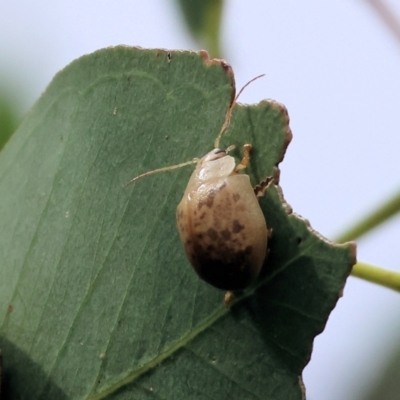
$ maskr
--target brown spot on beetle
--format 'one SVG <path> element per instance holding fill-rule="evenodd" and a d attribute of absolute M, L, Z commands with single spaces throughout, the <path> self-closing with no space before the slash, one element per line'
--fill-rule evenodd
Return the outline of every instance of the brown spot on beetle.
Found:
<path fill-rule="evenodd" d="M 227 186 L 226 185 L 225 181 L 224 183 L 220 185 L 215 188 L 211 189 L 207 195 L 206 199 L 203 199 L 198 202 L 198 204 L 197 208 L 200 210 L 204 205 L 208 207 L 208 208 L 212 208 L 216 195 Z"/>
<path fill-rule="evenodd" d="M 233 230 L 232 228 L 233 233 L 238 233 L 244 229 L 244 226 L 240 224 L 238 220 L 234 220 L 233 223 Z"/>
<path fill-rule="evenodd" d="M 210 238 L 210 239 L 214 241 L 218 239 L 218 233 L 215 229 L 211 228 L 209 228 L 207 232 L 207 234 Z"/>
<path fill-rule="evenodd" d="M 226 229 L 222 231 L 221 230 L 220 234 L 224 240 L 229 240 L 231 237 L 231 232 L 227 229 Z"/>
<path fill-rule="evenodd" d="M 213 206 L 215 195 L 216 197 L 217 191 L 212 189 L 205 200 L 200 200 L 198 203 L 197 209 L 198 207 L 199 211 L 204 205 L 210 208 Z"/>
<path fill-rule="evenodd" d="M 246 210 L 245 205 L 243 203 L 239 203 L 236 207 L 235 211 L 238 213 L 245 212 Z"/>

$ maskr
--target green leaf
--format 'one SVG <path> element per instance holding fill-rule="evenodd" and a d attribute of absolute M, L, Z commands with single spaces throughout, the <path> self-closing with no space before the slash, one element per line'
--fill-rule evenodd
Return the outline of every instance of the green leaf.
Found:
<path fill-rule="evenodd" d="M 193 167 L 152 175 L 122 190 L 123 185 L 139 173 L 200 157 L 212 148 L 234 94 L 233 73 L 226 63 L 208 60 L 204 54 L 118 47 L 98 51 L 73 62 L 57 75 L 21 125 L 0 157 L 0 305 L 0 344 L 4 357 L 5 381 L 10 398 L 49 399 L 242 399 L 302 399 L 301 371 L 309 360 L 314 337 L 321 332 L 340 294 L 355 258 L 353 244 L 333 245 L 318 235 L 282 201 L 279 187 L 270 187 L 260 201 L 269 226 L 273 230 L 269 255 L 260 278 L 253 287 L 238 295 L 232 308 L 224 307 L 222 293 L 199 279 L 187 261 L 176 230 L 175 211 Z M 271 175 L 278 175 L 277 167 L 291 138 L 287 114 L 283 106 L 271 101 L 264 101 L 256 106 L 235 106 L 231 126 L 222 141 L 222 146 L 236 144 L 238 157 L 242 143 L 249 142 L 254 146 L 249 173 L 254 184 Z"/>
<path fill-rule="evenodd" d="M 194 39 L 198 41 L 210 54 L 212 57 L 221 58 L 222 54 L 220 47 L 220 35 L 223 5 L 223 0 L 178 0 L 178 4 L 181 10 L 187 26 Z"/>
<path fill-rule="evenodd" d="M 11 104 L 4 98 L 0 96 L 0 151 L 4 146 L 11 136 L 17 127 L 17 116 L 15 111 Z"/>

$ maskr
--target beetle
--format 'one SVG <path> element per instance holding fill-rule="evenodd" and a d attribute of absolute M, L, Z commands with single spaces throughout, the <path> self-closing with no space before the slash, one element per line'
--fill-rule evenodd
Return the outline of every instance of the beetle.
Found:
<path fill-rule="evenodd" d="M 241 93 L 250 83 L 265 75 L 260 75 L 249 81 L 238 93 L 227 112 L 224 123 L 214 143 L 214 149 L 201 158 L 176 165 L 161 168 L 144 173 L 134 178 L 125 185 L 126 186 L 148 175 L 178 168 L 195 163 L 196 167 L 190 178 L 182 199 L 177 208 L 176 216 L 179 233 L 189 260 L 199 277 L 218 289 L 233 291 L 245 289 L 255 280 L 261 269 L 266 256 L 269 232 L 266 221 L 259 204 L 258 199 L 247 174 L 241 173 L 249 164 L 252 146 L 245 143 L 242 161 L 237 166 L 234 158 L 227 153 L 236 147 L 231 146 L 224 150 L 219 147 L 220 140 L 229 125 L 233 109 Z"/>
<path fill-rule="evenodd" d="M 179 232 L 188 258 L 198 275 L 204 280 L 217 288 L 232 291 L 244 289 L 258 276 L 266 255 L 268 232 L 266 222 L 248 175 L 239 172 L 248 164 L 251 145 L 247 144 L 244 147 L 244 157 L 240 164 L 235 165 L 235 159 L 228 155 L 228 151 L 216 148 L 205 155 L 198 163 L 189 181 L 182 199 L 177 208 L 177 220 Z"/>

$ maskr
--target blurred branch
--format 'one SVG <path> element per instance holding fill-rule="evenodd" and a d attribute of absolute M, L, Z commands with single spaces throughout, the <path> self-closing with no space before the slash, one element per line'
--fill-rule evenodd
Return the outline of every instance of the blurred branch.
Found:
<path fill-rule="evenodd" d="M 347 230 L 347 231 L 337 238 L 337 241 L 341 243 L 353 240 L 365 234 L 390 218 L 400 211 L 400 192 L 383 204 L 365 218 Z M 400 292 L 400 273 L 373 266 L 359 261 L 352 269 L 351 275 L 355 276 L 373 283 L 381 285 L 394 290 Z"/>
<path fill-rule="evenodd" d="M 339 236 L 337 242 L 344 242 L 356 239 L 384 222 L 400 211 L 400 192 L 379 207 L 368 216 Z M 394 290 L 400 292 L 400 273 L 388 270 L 360 262 L 358 262 L 352 269 L 351 275 L 355 276 L 373 283 L 381 285 Z M 384 0 L 366 0 L 374 9 L 389 29 L 400 43 L 400 22 L 392 9 L 386 4 Z"/>
<path fill-rule="evenodd" d="M 384 222 L 399 212 L 400 212 L 400 192 L 399 192 L 367 216 L 350 228 L 336 239 L 339 242 L 345 242 L 353 240 L 360 237 Z"/>
<path fill-rule="evenodd" d="M 384 0 L 366 0 L 374 9 L 379 15 L 385 24 L 391 31 L 395 36 L 400 43 L 400 23 L 398 19 L 395 15 L 393 10 L 386 4 Z"/>

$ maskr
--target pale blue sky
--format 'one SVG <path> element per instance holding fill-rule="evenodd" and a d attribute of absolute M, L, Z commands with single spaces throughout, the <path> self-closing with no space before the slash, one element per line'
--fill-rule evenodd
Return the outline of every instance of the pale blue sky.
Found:
<path fill-rule="evenodd" d="M 294 138 L 282 166 L 281 184 L 286 198 L 296 212 L 309 219 L 314 228 L 330 239 L 400 187 L 400 136 L 398 119 L 400 115 L 400 46 L 366 2 L 353 0 L 329 2 L 284 0 L 278 2 L 227 0 L 224 18 L 223 42 L 228 62 L 233 66 L 238 87 L 262 72 L 267 76 L 251 85 L 240 98 L 242 102 L 257 102 L 266 97 L 284 103 L 288 109 Z M 19 89 L 24 95 L 25 112 L 43 91 L 55 73 L 79 56 L 104 47 L 122 44 L 173 49 L 200 49 L 187 35 L 173 0 L 95 0 L 59 2 L 47 0 L 0 2 L 0 76 L 7 76 L 6 82 L 0 82 L 9 92 Z M 316 339 L 312 359 L 304 374 L 308 400 L 355 400 L 377 379 L 386 358 L 400 338 L 399 294 L 350 277 L 343 296 L 329 319 L 325 332 Z M 359 241 L 359 260 L 399 270 L 400 250 L 399 241 L 400 221 L 399 217 Z M 400 17 L 400 2 L 393 0 L 389 2 Z"/>

